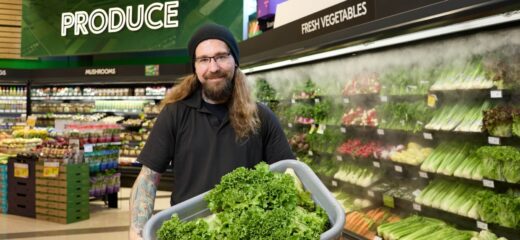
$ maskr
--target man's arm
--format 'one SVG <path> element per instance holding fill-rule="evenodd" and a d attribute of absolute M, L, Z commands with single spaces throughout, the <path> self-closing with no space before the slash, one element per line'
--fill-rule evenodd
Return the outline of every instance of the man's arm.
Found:
<path fill-rule="evenodd" d="M 158 173 L 143 165 L 141 170 L 133 186 L 130 197 L 130 220 L 129 239 L 142 239 L 142 231 L 146 222 L 149 220 L 153 212 L 156 193 L 161 174 Z"/>

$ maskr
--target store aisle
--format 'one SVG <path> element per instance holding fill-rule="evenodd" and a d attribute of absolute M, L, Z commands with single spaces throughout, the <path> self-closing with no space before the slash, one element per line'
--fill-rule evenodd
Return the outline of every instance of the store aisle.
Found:
<path fill-rule="evenodd" d="M 129 202 L 130 188 L 122 188 L 119 194 L 119 209 L 108 209 L 102 201 L 95 201 L 90 203 L 90 219 L 72 224 L 61 224 L 13 215 L 5 214 L 0 214 L 0 239 L 33 239 L 44 240 L 51 239 L 56 240 L 109 239 L 127 239 L 128 234 L 129 216 Z M 169 207 L 170 196 L 171 192 L 158 191 L 155 206 L 156 211 L 162 210 Z"/>

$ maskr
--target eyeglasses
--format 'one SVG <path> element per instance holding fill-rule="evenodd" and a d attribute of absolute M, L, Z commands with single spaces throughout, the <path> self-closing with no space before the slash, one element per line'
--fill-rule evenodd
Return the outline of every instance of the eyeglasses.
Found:
<path fill-rule="evenodd" d="M 225 64 L 230 58 L 231 53 L 225 53 L 223 54 L 219 54 L 212 57 L 203 57 L 195 58 L 195 64 L 198 66 L 202 67 L 206 67 L 210 64 L 212 59 L 219 65 Z"/>

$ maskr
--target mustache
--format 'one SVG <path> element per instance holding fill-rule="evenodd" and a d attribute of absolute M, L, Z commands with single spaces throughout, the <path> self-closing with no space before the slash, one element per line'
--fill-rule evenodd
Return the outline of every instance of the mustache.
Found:
<path fill-rule="evenodd" d="M 221 72 L 216 72 L 214 73 L 209 73 L 205 75 L 204 74 L 204 78 L 208 79 L 217 78 L 223 78 L 228 76 L 225 73 Z"/>

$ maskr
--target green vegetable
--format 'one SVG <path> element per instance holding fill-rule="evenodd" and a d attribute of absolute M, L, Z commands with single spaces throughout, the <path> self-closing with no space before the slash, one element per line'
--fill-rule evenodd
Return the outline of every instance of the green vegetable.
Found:
<path fill-rule="evenodd" d="M 160 239 L 299 239 L 318 239 L 328 226 L 328 218 L 324 210 L 313 202 L 309 193 L 298 189 L 292 176 L 288 174 L 276 173 L 269 171 L 269 166 L 265 163 L 260 163 L 252 170 L 241 167 L 222 177 L 221 182 L 206 195 L 205 199 L 208 203 L 208 207 L 217 217 L 213 220 L 198 219 L 188 222 L 182 222 L 175 216 L 169 221 L 164 224 L 158 232 Z"/>

